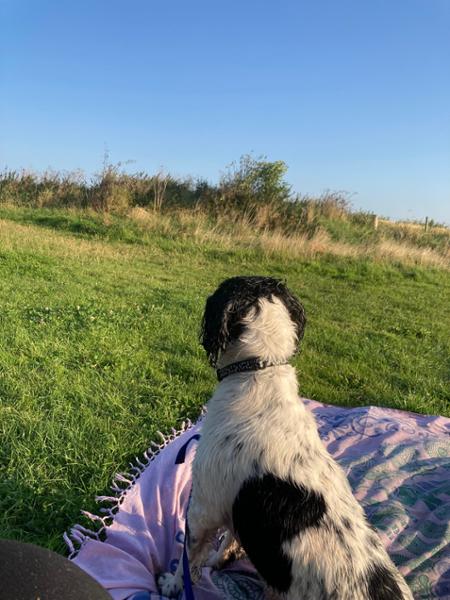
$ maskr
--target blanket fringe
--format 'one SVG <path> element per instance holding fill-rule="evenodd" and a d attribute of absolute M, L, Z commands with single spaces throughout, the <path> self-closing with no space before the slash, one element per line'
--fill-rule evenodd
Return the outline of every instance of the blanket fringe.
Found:
<path fill-rule="evenodd" d="M 74 525 L 69 531 L 62 535 L 69 552 L 68 559 L 74 559 L 84 543 L 89 539 L 99 541 L 103 540 L 107 529 L 110 525 L 125 496 L 135 483 L 143 472 L 161 451 L 179 436 L 193 427 L 192 422 L 188 419 L 182 423 L 179 430 L 173 428 L 167 436 L 158 430 L 157 434 L 161 439 L 160 443 L 152 441 L 149 448 L 143 453 L 144 460 L 135 457 L 134 462 L 129 463 L 130 468 L 129 472 L 118 473 L 114 476 L 111 487 L 114 495 L 100 495 L 95 497 L 95 501 L 100 504 L 106 504 L 106 506 L 100 506 L 98 511 L 105 516 L 101 516 L 82 510 L 81 513 L 90 520 L 93 525 L 92 530 L 79 524 Z"/>

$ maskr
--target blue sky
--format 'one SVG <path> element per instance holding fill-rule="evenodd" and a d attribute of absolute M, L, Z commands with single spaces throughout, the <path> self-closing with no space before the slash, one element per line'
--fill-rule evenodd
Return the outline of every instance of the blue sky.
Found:
<path fill-rule="evenodd" d="M 299 193 L 318 194 L 327 189 L 350 192 L 354 206 L 394 218 L 421 219 L 427 216 L 450 224 L 450 0 L 281 0 L 275 1 L 255 0 L 79 0 L 67 3 L 54 0 L 0 0 L 0 167 L 42 169 L 83 169 L 90 173 L 100 169 L 106 145 L 112 162 L 134 160 L 128 169 L 154 171 L 162 166 L 175 175 L 203 176 L 215 182 L 226 165 L 248 152 L 288 163 L 287 179 Z"/>

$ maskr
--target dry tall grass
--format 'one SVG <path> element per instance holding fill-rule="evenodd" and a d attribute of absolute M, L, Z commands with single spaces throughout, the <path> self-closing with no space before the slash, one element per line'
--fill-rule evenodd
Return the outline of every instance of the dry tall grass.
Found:
<path fill-rule="evenodd" d="M 444 253 L 425 247 L 421 248 L 406 242 L 385 238 L 366 244 L 347 243 L 333 240 L 328 232 L 320 228 L 311 235 L 301 234 L 287 234 L 279 230 L 264 229 L 258 230 L 251 219 L 236 215 L 232 218 L 222 216 L 215 219 L 203 211 L 180 210 L 169 213 L 159 213 L 136 206 L 126 215 L 140 230 L 144 243 L 136 245 L 97 239 L 80 238 L 63 231 L 57 231 L 30 224 L 22 224 L 0 219 L 0 235 L 2 242 L 2 251 L 26 251 L 38 255 L 50 255 L 56 258 L 73 258 L 86 264 L 106 260 L 122 261 L 139 260 L 150 253 L 163 255 L 164 251 L 159 248 L 155 235 L 161 235 L 195 244 L 201 247 L 213 245 L 226 250 L 241 249 L 256 250 L 268 257 L 291 259 L 295 258 L 312 260 L 325 255 L 368 259 L 384 263 L 399 263 L 407 265 L 417 265 L 450 270 L 450 250 Z M 105 223 L 109 222 L 106 214 Z"/>
<path fill-rule="evenodd" d="M 421 248 L 403 241 L 398 241 L 388 238 L 382 238 L 369 244 L 353 244 L 333 240 L 326 230 L 319 228 L 312 235 L 300 234 L 287 234 L 279 230 L 259 229 L 251 218 L 236 214 L 233 216 L 220 216 L 213 220 L 210 216 L 200 210 L 194 211 L 182 210 L 169 214 L 160 214 L 140 208 L 136 208 L 129 212 L 129 217 L 138 224 L 143 230 L 181 237 L 200 244 L 213 243 L 225 249 L 242 248 L 255 248 L 269 256 L 313 259 L 321 255 L 331 255 L 358 258 L 367 258 L 381 262 L 400 263 L 410 265 L 430 266 L 439 268 L 450 269 L 450 249 L 443 253 L 428 247 Z"/>

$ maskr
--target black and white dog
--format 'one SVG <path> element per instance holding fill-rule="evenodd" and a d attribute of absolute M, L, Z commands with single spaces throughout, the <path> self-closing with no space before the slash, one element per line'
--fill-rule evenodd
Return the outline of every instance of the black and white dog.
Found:
<path fill-rule="evenodd" d="M 319 437 L 314 419 L 299 399 L 295 369 L 287 363 L 297 350 L 303 335 L 306 320 L 303 307 L 280 280 L 267 277 L 234 277 L 223 282 L 207 301 L 202 326 L 202 342 L 211 363 L 217 369 L 219 385 L 210 400 L 193 466 L 192 495 L 188 513 L 189 536 L 187 549 L 191 571 L 194 577 L 205 563 L 219 568 L 233 549 L 242 548 L 267 585 L 268 597 L 293 600 L 410 600 L 414 597 L 387 554 L 378 536 L 367 522 L 363 511 L 354 497 L 344 472 L 327 452 Z M 176 574 L 162 574 L 158 581 L 162 594 L 175 597 L 183 587 L 183 568 L 181 559 Z M 212 551 L 212 544 L 218 529 L 227 529 L 219 551 Z"/>

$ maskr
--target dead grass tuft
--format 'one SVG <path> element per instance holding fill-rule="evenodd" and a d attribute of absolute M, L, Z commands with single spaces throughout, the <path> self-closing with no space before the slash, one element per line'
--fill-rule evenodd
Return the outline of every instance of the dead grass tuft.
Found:
<path fill-rule="evenodd" d="M 382 237 L 365 244 L 351 243 L 333 240 L 325 229 L 319 228 L 312 234 L 296 233 L 290 234 L 268 228 L 258 230 L 255 226 L 252 215 L 220 215 L 215 218 L 200 210 L 180 210 L 167 213 L 161 213 L 134 206 L 126 215 L 141 230 L 142 244 L 127 244 L 96 239 L 83 239 L 66 232 L 54 231 L 33 225 L 26 225 L 0 219 L 1 249 L 21 252 L 25 250 L 57 257 L 74 257 L 84 261 L 109 259 L 122 260 L 147 256 L 150 252 L 158 254 L 163 252 L 154 239 L 154 234 L 194 243 L 199 246 L 212 245 L 229 250 L 241 248 L 262 252 L 265 256 L 292 259 L 314 259 L 324 255 L 367 259 L 384 263 L 400 263 L 408 265 L 427 266 L 450 270 L 450 249 L 441 250 L 413 245 L 406 240 L 398 240 Z"/>

